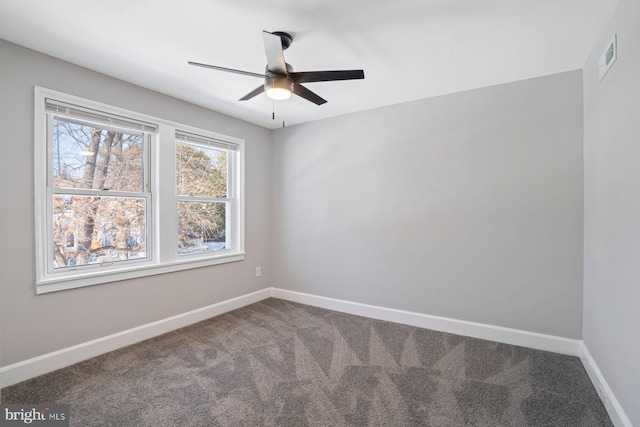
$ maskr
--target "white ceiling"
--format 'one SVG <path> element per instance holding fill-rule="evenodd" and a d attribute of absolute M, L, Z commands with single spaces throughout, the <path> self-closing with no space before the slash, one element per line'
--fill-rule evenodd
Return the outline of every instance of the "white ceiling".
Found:
<path fill-rule="evenodd" d="M 582 68 L 617 0 L 235 0 L 101 0 L 0 0 L 0 38 L 4 39 L 114 77 L 269 128 L 281 127 L 283 119 L 289 125 L 419 99 Z M 249 101 L 237 100 L 263 82 L 257 78 L 187 66 L 189 60 L 260 73 L 264 72 L 266 62 L 261 30 L 290 32 L 294 37 L 293 45 L 285 52 L 286 60 L 298 71 L 345 69 L 365 69 L 365 80 L 310 83 L 306 86 L 329 101 L 325 105 L 317 106 L 298 97 L 275 103 L 276 120 L 271 120 L 272 101 L 263 94 Z"/>

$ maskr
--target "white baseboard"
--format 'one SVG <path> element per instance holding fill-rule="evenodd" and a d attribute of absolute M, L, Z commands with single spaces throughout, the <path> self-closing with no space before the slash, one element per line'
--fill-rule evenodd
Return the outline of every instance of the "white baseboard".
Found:
<path fill-rule="evenodd" d="M 164 319 L 133 328 L 101 338 L 39 356 L 0 368 L 0 388 L 6 387 L 100 355 L 198 322 L 248 305 L 269 298 L 271 294 L 270 288 L 237 297 Z"/>
<path fill-rule="evenodd" d="M 382 307 L 318 296 L 276 288 L 272 288 L 272 297 L 281 299 L 366 317 L 398 323 L 445 332 L 503 343 L 521 346 L 574 356 L 578 356 L 581 340 L 572 339 L 484 324 L 430 315 Z"/>
<path fill-rule="evenodd" d="M 612 391 L 595 361 L 588 350 L 585 343 L 581 341 L 579 356 L 585 369 L 613 423 L 617 427 L 633 427 L 630 420 Z"/>

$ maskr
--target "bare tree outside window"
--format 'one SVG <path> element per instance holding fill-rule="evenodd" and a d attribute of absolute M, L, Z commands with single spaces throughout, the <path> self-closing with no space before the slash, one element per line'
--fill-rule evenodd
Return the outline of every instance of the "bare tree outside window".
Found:
<path fill-rule="evenodd" d="M 143 134 L 121 132 L 93 127 L 87 124 L 55 117 L 53 121 L 52 149 L 53 153 L 52 169 L 54 194 L 53 199 L 53 267 L 57 269 L 67 267 L 127 260 L 146 256 L 146 212 L 145 199 L 138 197 L 128 197 L 125 193 L 141 193 L 143 189 Z M 73 245 L 68 245 L 69 236 L 73 236 Z M 118 194 L 113 196 L 106 195 L 108 190 Z"/>
<path fill-rule="evenodd" d="M 227 249 L 226 220 L 228 184 L 228 152 L 214 148 L 178 142 L 176 146 L 176 193 L 179 198 L 178 205 L 178 252 L 182 255 L 223 250 Z"/>

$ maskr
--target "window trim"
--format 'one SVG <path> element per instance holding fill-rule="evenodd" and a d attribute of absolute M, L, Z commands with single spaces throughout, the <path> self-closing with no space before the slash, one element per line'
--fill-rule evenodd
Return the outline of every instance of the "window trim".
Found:
<path fill-rule="evenodd" d="M 245 188 L 244 184 L 245 150 L 245 140 L 155 117 L 48 89 L 34 86 L 34 192 L 36 273 L 35 288 L 36 294 L 40 294 L 196 268 L 244 260 Z M 148 259 L 117 265 L 102 266 L 97 268 L 49 272 L 48 246 L 52 239 L 52 227 L 48 222 L 48 197 L 50 193 L 49 182 L 47 121 L 44 103 L 47 98 L 63 103 L 68 103 L 86 109 L 124 117 L 156 126 L 155 138 L 149 138 L 147 151 L 148 163 L 149 196 L 147 200 L 148 220 Z M 234 167 L 233 178 L 229 178 L 235 188 L 234 196 L 236 204 L 235 221 L 230 222 L 237 237 L 235 250 L 208 253 L 195 257 L 178 257 L 175 242 L 175 235 L 171 233 L 171 224 L 177 234 L 177 209 L 175 203 L 175 130 L 183 131 L 232 144 L 238 147 Z M 175 210 L 174 214 L 167 213 L 168 209 Z M 159 173 L 169 170 L 173 173 Z"/>

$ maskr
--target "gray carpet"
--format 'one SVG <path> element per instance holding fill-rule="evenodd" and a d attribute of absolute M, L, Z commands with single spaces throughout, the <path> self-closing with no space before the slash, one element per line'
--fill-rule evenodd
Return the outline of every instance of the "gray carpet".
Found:
<path fill-rule="evenodd" d="M 369 319 L 274 299 L 269 299 L 159 337 L 139 343 L 2 390 L 3 403 L 70 403 L 72 426 L 468 426 L 608 426 L 612 425 L 578 358 Z"/>

